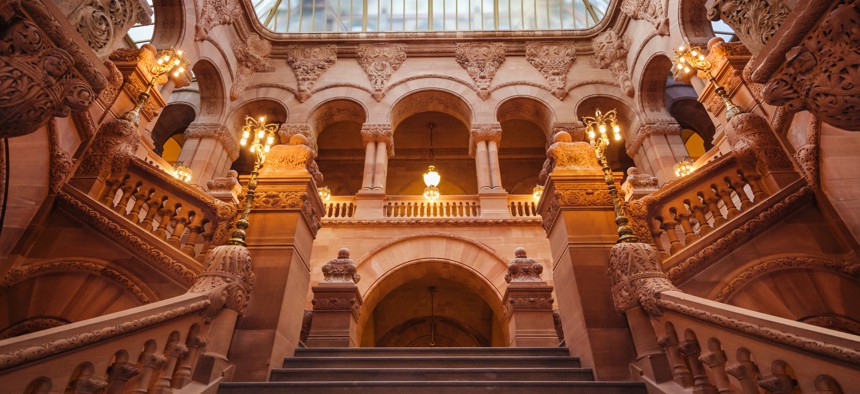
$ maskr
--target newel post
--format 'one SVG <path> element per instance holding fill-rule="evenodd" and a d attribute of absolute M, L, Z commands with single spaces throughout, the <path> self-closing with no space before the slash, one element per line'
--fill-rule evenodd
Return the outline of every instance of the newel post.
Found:
<path fill-rule="evenodd" d="M 540 275 L 543 271 L 543 266 L 533 259 L 527 257 L 525 249 L 518 247 L 515 251 L 515 258 L 510 262 L 505 279 L 508 283 L 503 302 L 506 320 L 508 324 L 509 342 L 509 347 L 557 347 L 559 343 L 553 316 L 553 287 L 543 280 Z"/>
<path fill-rule="evenodd" d="M 357 329 L 359 310 L 362 303 L 362 297 L 356 285 L 360 279 L 354 261 L 350 259 L 350 253 L 348 249 L 344 248 L 338 252 L 338 257 L 327 262 L 322 268 L 324 280 L 312 288 L 314 294 L 313 305 L 313 317 L 306 345 L 310 347 L 358 347 Z"/>

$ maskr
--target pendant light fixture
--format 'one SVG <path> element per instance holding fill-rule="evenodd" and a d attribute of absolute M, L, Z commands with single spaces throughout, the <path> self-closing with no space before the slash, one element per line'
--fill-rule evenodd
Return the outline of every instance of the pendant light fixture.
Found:
<path fill-rule="evenodd" d="M 428 123 L 428 127 L 430 132 L 430 139 L 429 152 L 431 164 L 429 166 L 427 170 L 423 175 L 423 179 L 426 186 L 423 195 L 425 199 L 432 201 L 436 200 L 440 195 L 438 187 L 441 177 L 437 171 L 435 165 L 435 160 L 433 148 L 433 129 L 436 125 L 433 123 Z"/>

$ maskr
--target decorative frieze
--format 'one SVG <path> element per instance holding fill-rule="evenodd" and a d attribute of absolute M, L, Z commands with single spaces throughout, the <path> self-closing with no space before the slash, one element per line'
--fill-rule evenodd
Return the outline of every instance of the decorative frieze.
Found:
<path fill-rule="evenodd" d="M 662 0 L 623 0 L 620 6 L 621 11 L 632 19 L 641 20 L 645 20 L 653 25 L 658 34 L 663 35 L 669 35 L 668 23 L 669 23 L 666 11 L 664 9 Z"/>
<path fill-rule="evenodd" d="M 241 8 L 238 0 L 197 0 L 196 11 L 197 9 L 197 23 L 195 31 L 195 40 L 200 41 L 205 40 L 208 36 L 208 32 L 214 27 L 220 25 L 230 25 L 235 20 L 239 20 L 242 16 Z"/>
<path fill-rule="evenodd" d="M 213 139 L 221 145 L 232 161 L 236 161 L 239 156 L 239 148 L 235 141 L 235 137 L 232 131 L 224 125 L 219 123 L 193 123 L 188 126 L 184 133 L 186 138 Z"/>
<path fill-rule="evenodd" d="M 593 61 L 596 67 L 601 68 L 608 68 L 617 81 L 622 91 L 628 96 L 633 97 L 634 91 L 627 65 L 627 57 L 631 43 L 629 38 L 619 36 L 614 30 L 607 30 L 596 37 L 592 42 L 594 53 Z"/>
<path fill-rule="evenodd" d="M 89 46 L 96 52 L 99 57 L 106 57 L 112 49 L 119 46 L 119 42 L 123 39 L 130 28 L 137 23 L 151 23 L 152 10 L 144 0 L 86 0 L 80 3 L 66 16 L 69 22 L 85 40 Z"/>
<path fill-rule="evenodd" d="M 296 96 L 299 102 L 304 102 L 311 97 L 313 88 L 316 82 L 323 73 L 329 68 L 335 64 L 337 57 L 337 49 L 336 45 L 328 44 L 330 45 L 293 45 L 286 48 L 287 62 L 295 74 L 298 84 L 298 90 Z"/>
<path fill-rule="evenodd" d="M 330 260 L 321 268 L 324 275 L 324 279 L 321 283 L 358 283 L 360 280 L 360 275 L 358 275 L 356 266 L 354 261 L 350 259 L 350 251 L 346 247 L 339 250 L 337 258 Z"/>
<path fill-rule="evenodd" d="M 754 54 L 759 52 L 774 34 L 791 11 L 782 0 L 770 0 L 766 2 L 751 0 L 709 0 L 706 4 L 708 18 L 714 21 L 721 20 L 728 24 L 740 39 Z"/>
<path fill-rule="evenodd" d="M 460 66 L 463 67 L 472 79 L 478 89 L 477 93 L 480 98 L 486 100 L 491 94 L 490 87 L 492 80 L 498 69 L 505 60 L 505 49 L 504 44 L 500 43 L 480 42 L 474 42 L 470 43 L 457 43 L 455 49 L 455 59 Z"/>
<path fill-rule="evenodd" d="M 362 45 L 357 48 L 357 61 L 369 78 L 373 92 L 372 96 L 376 101 L 380 101 L 384 96 L 383 90 L 392 75 L 403 63 L 406 59 L 405 45 L 399 44 L 376 44 L 372 45 Z"/>
<path fill-rule="evenodd" d="M 238 66 L 230 92 L 230 96 L 231 100 L 237 100 L 247 87 L 251 76 L 257 72 L 270 72 L 276 70 L 269 58 L 271 51 L 271 43 L 267 40 L 252 32 L 247 38 L 235 40 L 232 45 L 234 55 L 236 59 Z"/>
<path fill-rule="evenodd" d="M 566 76 L 575 59 L 575 49 L 574 44 L 558 42 L 531 42 L 526 44 L 526 60 L 541 73 L 547 81 L 553 95 L 562 100 L 567 96 L 566 83 Z"/>
<path fill-rule="evenodd" d="M 662 312 L 656 303 L 660 292 L 672 290 L 678 290 L 672 283 L 660 266 L 660 257 L 656 250 L 649 244 L 635 242 L 637 243 L 618 243 L 611 248 L 609 259 L 609 274 L 614 305 L 618 311 L 623 312 L 639 305 L 652 316 L 661 316 Z"/>

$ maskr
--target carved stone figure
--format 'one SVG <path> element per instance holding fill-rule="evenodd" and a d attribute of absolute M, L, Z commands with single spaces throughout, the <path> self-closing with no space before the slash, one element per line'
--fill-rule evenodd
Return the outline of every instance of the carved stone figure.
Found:
<path fill-rule="evenodd" d="M 613 30 L 607 30 L 596 37 L 592 42 L 592 46 L 594 50 L 594 63 L 597 67 L 604 68 L 608 68 L 619 84 L 623 92 L 630 97 L 634 96 L 634 91 L 627 66 L 627 57 L 631 43 L 629 38 L 621 37 Z"/>
<path fill-rule="evenodd" d="M 526 43 L 526 60 L 541 73 L 548 82 L 553 95 L 562 100 L 567 96 L 566 83 L 566 76 L 575 59 L 575 48 L 572 44 L 564 43 L 551 43 L 547 42 L 539 43 Z"/>
<path fill-rule="evenodd" d="M 337 49 L 335 45 L 293 45 L 286 48 L 287 62 L 295 74 L 298 82 L 298 89 L 297 98 L 300 102 L 304 102 L 311 97 L 313 87 L 321 75 L 336 62 L 337 56 Z"/>
<path fill-rule="evenodd" d="M 233 51 L 238 63 L 238 67 L 230 92 L 230 97 L 232 101 L 238 99 L 248 86 L 249 80 L 252 74 L 258 72 L 270 72 L 276 70 L 269 59 L 271 51 L 271 43 L 265 39 L 256 34 L 251 34 L 244 40 L 237 40 L 233 42 Z"/>
<path fill-rule="evenodd" d="M 406 59 L 405 45 L 399 44 L 386 45 L 379 44 L 375 45 L 363 45 L 358 47 L 357 54 L 357 58 L 358 62 L 369 78 L 373 91 L 372 97 L 379 102 L 384 96 L 383 89 L 392 75 L 403 63 Z"/>
<path fill-rule="evenodd" d="M 458 64 L 465 69 L 478 88 L 478 96 L 485 100 L 490 96 L 490 85 L 495 74 L 500 66 L 505 60 L 505 48 L 503 43 L 494 43 L 478 42 L 476 43 L 457 43 L 455 50 L 455 58 Z"/>

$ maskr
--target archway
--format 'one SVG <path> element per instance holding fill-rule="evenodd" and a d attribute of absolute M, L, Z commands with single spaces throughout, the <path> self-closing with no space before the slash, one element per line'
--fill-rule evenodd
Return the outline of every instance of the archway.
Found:
<path fill-rule="evenodd" d="M 152 138 L 154 146 L 154 152 L 160 155 L 167 161 L 171 163 L 177 161 L 181 150 L 185 141 L 184 131 L 197 115 L 193 107 L 187 104 L 181 103 L 173 103 L 164 108 L 155 125 L 152 132 Z"/>
<path fill-rule="evenodd" d="M 612 170 L 616 172 L 622 172 L 635 165 L 633 159 L 627 154 L 626 145 L 630 140 L 635 131 L 634 127 L 638 127 L 638 118 L 628 105 L 621 101 L 615 98 L 606 96 L 593 96 L 585 99 L 578 104 L 576 108 L 577 119 L 581 119 L 585 116 L 593 116 L 598 109 L 604 112 L 614 109 L 617 111 L 618 122 L 622 127 L 622 133 L 624 136 L 624 144 L 618 143 L 614 143 L 610 144 L 606 152 L 606 157 Z"/>
<path fill-rule="evenodd" d="M 554 116 L 550 108 L 536 99 L 524 97 L 517 97 L 505 101 L 499 105 L 496 111 L 496 116 L 503 130 L 502 138 L 499 150 L 499 160 L 502 184 L 511 194 L 530 194 L 538 181 L 538 177 L 546 157 L 546 149 L 548 137 L 552 130 Z"/>
<path fill-rule="evenodd" d="M 361 104 L 350 99 L 335 99 L 323 103 L 313 110 L 308 122 L 315 137 L 318 154 L 316 161 L 320 170 L 325 177 L 325 186 L 329 187 L 333 195 L 348 196 L 356 194 L 361 187 L 362 183 L 365 157 L 365 147 L 362 140 L 361 129 L 367 118 L 366 110 Z"/>
<path fill-rule="evenodd" d="M 361 347 L 469 347 L 506 346 L 506 331 L 504 327 L 502 303 L 495 288 L 485 278 L 463 265 L 439 259 L 416 260 L 399 266 L 376 281 L 368 291 L 362 307 L 359 329 Z"/>

